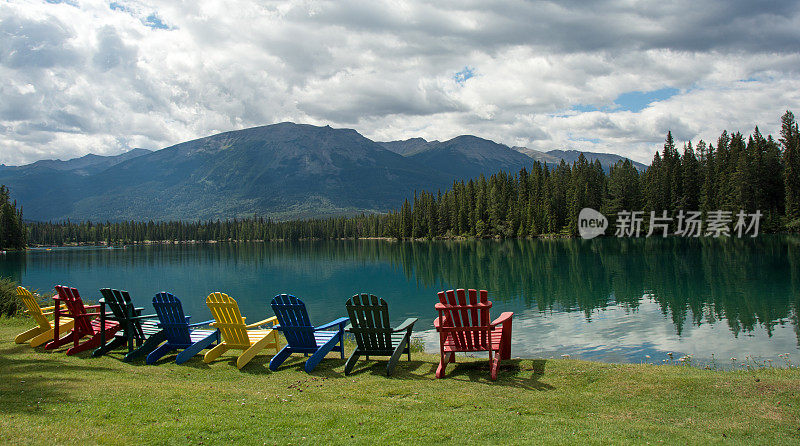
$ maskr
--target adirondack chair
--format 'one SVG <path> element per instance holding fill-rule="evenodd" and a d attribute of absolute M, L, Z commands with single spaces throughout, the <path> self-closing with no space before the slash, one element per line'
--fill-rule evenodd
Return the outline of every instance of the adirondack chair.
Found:
<path fill-rule="evenodd" d="M 95 318 L 99 316 L 100 305 L 85 306 L 79 294 L 77 289 L 63 286 L 55 286 L 58 295 L 53 298 L 56 303 L 54 318 L 54 340 L 45 345 L 45 349 L 54 349 L 72 342 L 74 346 L 67 350 L 67 356 L 100 346 L 101 342 L 101 336 L 111 337 L 122 328 L 117 321 L 106 321 L 105 327 L 101 327 L 101 322 Z M 71 333 L 59 338 L 59 319 L 61 315 L 60 306 L 62 302 L 67 306 L 68 316 L 75 320 Z M 88 336 L 88 340 L 80 343 L 81 338 Z M 90 313 L 86 310 L 96 310 Z"/>
<path fill-rule="evenodd" d="M 267 347 L 272 347 L 278 352 L 278 334 L 274 329 L 262 330 L 254 330 L 254 328 L 270 323 L 275 324 L 277 320 L 274 316 L 252 324 L 246 325 L 245 320 L 241 315 L 237 302 L 226 294 L 215 291 L 207 297 L 206 303 L 215 319 L 211 326 L 219 329 L 223 341 L 207 352 L 204 356 L 204 362 L 209 363 L 230 349 L 244 350 L 237 360 L 237 367 L 240 369 L 250 361 L 258 352 Z"/>
<path fill-rule="evenodd" d="M 292 353 L 312 354 L 310 358 L 306 360 L 304 368 L 309 374 L 329 352 L 336 351 L 341 352 L 341 358 L 344 359 L 343 330 L 348 318 L 343 317 L 317 327 L 311 325 L 305 305 L 301 300 L 292 295 L 282 294 L 274 297 L 271 306 L 280 324 L 274 328 L 282 332 L 288 343 L 281 351 L 270 360 L 269 369 L 275 372 Z M 326 330 L 338 326 L 336 331 Z"/>
<path fill-rule="evenodd" d="M 401 355 L 407 352 L 409 361 L 411 360 L 410 349 L 410 338 L 416 318 L 407 318 L 398 328 L 393 328 L 389 325 L 388 306 L 385 300 L 374 295 L 362 294 L 356 294 L 345 303 L 351 323 L 345 329 L 355 336 L 357 347 L 348 359 L 345 365 L 344 372 L 346 376 L 351 372 L 359 356 L 364 355 L 368 361 L 369 355 L 380 356 L 391 356 L 386 370 L 387 377 L 391 375 Z"/>
<path fill-rule="evenodd" d="M 166 342 L 156 348 L 149 351 L 146 360 L 146 364 L 153 364 L 165 355 L 176 350 L 182 350 L 177 356 L 175 362 L 181 364 L 187 361 L 196 354 L 220 341 L 220 334 L 219 330 L 196 329 L 195 327 L 212 324 L 215 320 L 210 320 L 189 324 L 190 317 L 184 315 L 182 304 L 178 298 L 167 292 L 160 292 L 154 296 L 152 302 L 160 323 L 158 324 L 165 334 Z M 147 349 L 148 340 L 140 349 Z"/>
<path fill-rule="evenodd" d="M 122 359 L 127 362 L 145 353 L 146 349 L 134 349 L 134 345 L 141 348 L 143 343 L 147 343 L 151 350 L 166 339 L 162 329 L 157 326 L 156 315 L 142 315 L 143 308 L 134 306 L 128 291 L 105 288 L 99 290 L 103 297 L 100 301 L 101 309 L 100 314 L 101 328 L 105 327 L 108 320 L 116 321 L 121 325 L 122 329 L 116 333 L 115 337 L 106 344 L 105 340 L 104 331 L 101 330 L 101 345 L 92 353 L 96 357 L 127 343 L 128 352 Z M 111 310 L 112 316 L 107 316 L 105 310 L 106 306 Z"/>
<path fill-rule="evenodd" d="M 25 312 L 39 325 L 15 336 L 15 343 L 20 344 L 24 343 L 30 340 L 30 346 L 35 347 L 39 346 L 49 341 L 53 340 L 54 332 L 54 328 L 50 320 L 47 316 L 54 313 L 55 306 L 41 308 L 35 296 L 28 290 L 21 286 L 17 286 L 17 295 L 26 307 Z M 60 330 L 65 331 L 72 329 L 74 322 L 71 318 L 63 317 L 59 319 Z M 60 311 L 65 311 L 66 307 L 62 307 Z"/>
<path fill-rule="evenodd" d="M 469 289 L 469 303 L 467 303 L 464 289 L 438 292 L 440 302 L 434 305 L 440 316 L 434 321 L 434 326 L 440 336 L 440 348 L 441 360 L 436 372 L 436 378 L 443 378 L 447 364 L 455 361 L 455 352 L 473 352 L 488 351 L 491 365 L 491 379 L 496 380 L 500 361 L 511 357 L 511 336 L 513 312 L 504 312 L 495 320 L 489 323 L 492 304 L 487 298 L 487 291 L 481 289 L 479 301 L 477 290 Z"/>

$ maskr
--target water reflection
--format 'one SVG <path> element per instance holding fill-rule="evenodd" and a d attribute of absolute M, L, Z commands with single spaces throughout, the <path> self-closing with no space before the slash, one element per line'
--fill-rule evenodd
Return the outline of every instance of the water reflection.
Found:
<path fill-rule="evenodd" d="M 392 303 L 392 319 L 420 316 L 422 328 L 430 329 L 436 290 L 458 286 L 488 289 L 499 311 L 511 310 L 519 314 L 515 323 L 515 353 L 528 355 L 569 353 L 597 359 L 631 361 L 669 351 L 700 354 L 746 354 L 771 356 L 799 347 L 798 310 L 800 301 L 800 238 L 791 236 L 763 236 L 756 239 L 635 239 L 474 241 L 448 242 L 389 242 L 380 240 L 156 246 L 141 246 L 120 250 L 89 248 L 10 253 L 0 258 L 0 275 L 11 276 L 31 287 L 47 290 L 57 283 L 73 283 L 91 293 L 104 286 L 127 288 L 143 303 L 158 290 L 169 290 L 180 296 L 191 312 L 205 314 L 204 297 L 213 290 L 227 291 L 238 299 L 244 311 L 258 317 L 267 313 L 267 301 L 278 292 L 289 292 L 305 298 L 313 319 L 321 322 L 341 315 L 344 299 L 362 290 L 381 295 Z"/>

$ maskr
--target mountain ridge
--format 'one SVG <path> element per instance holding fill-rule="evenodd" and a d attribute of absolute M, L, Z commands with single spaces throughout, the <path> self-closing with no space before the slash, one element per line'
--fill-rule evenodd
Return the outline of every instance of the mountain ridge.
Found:
<path fill-rule="evenodd" d="M 421 138 L 381 143 L 370 140 L 354 130 L 285 122 L 275 124 L 225 132 L 176 144 L 156 151 L 138 150 L 111 157 L 93 155 L 65 161 L 38 162 L 23 166 L 6 166 L 0 170 L 0 183 L 10 187 L 14 196 L 24 207 L 26 220 L 188 220 L 245 217 L 257 215 L 279 219 L 305 218 L 380 212 L 396 209 L 417 190 L 445 190 L 455 180 L 464 180 L 504 170 L 512 174 L 533 163 L 532 158 L 505 145 L 471 135 L 462 135 L 447 141 L 427 141 Z M 404 151 L 405 157 L 394 150 Z"/>

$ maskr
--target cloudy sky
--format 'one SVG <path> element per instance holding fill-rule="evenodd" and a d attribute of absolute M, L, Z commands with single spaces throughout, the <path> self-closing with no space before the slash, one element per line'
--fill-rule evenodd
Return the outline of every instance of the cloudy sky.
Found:
<path fill-rule="evenodd" d="M 156 149 L 219 132 L 285 121 L 353 128 L 373 140 L 404 139 L 415 136 L 442 140 L 469 133 L 507 144 L 545 150 L 570 148 L 617 153 L 648 163 L 670 129 L 678 141 L 714 140 L 724 128 L 749 134 L 757 124 L 763 133 L 777 134 L 780 117 L 787 108 L 800 115 L 800 4 L 795 1 L 596 1 L 446 0 L 434 2 L 408 1 L 289 1 L 205 0 L 125 1 L 51 0 L 39 2 L 10 0 L 0 4 L 0 163 L 20 164 L 46 158 L 66 159 L 88 153 L 117 154 L 134 147 Z"/>

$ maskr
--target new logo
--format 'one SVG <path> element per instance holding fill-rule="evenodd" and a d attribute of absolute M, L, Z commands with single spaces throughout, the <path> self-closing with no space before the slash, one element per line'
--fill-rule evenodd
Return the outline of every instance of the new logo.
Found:
<path fill-rule="evenodd" d="M 591 208 L 583 208 L 580 212 L 578 218 L 578 228 L 580 236 L 585 239 L 591 239 L 603 234 L 604 234 L 608 226 L 608 220 L 603 214 Z"/>

